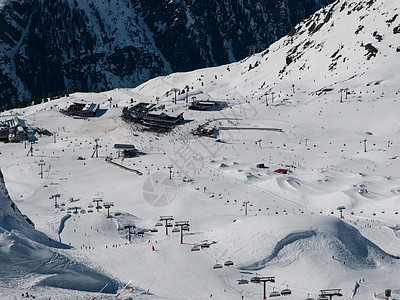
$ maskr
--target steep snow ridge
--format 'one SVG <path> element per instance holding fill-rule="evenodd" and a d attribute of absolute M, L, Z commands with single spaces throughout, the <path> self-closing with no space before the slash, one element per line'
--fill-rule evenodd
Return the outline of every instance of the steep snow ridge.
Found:
<path fill-rule="evenodd" d="M 20 289 L 24 287 L 29 289 L 33 286 L 62 287 L 60 288 L 95 292 L 99 290 L 108 282 L 108 286 L 105 291 L 109 293 L 114 293 L 118 287 L 118 283 L 101 272 L 86 266 L 75 259 L 68 257 L 68 253 L 62 251 L 57 249 L 71 249 L 67 245 L 58 243 L 52 240 L 39 231 L 35 230 L 29 218 L 21 214 L 17 206 L 11 200 L 4 185 L 4 180 L 1 173 L 0 218 L 0 275 L 2 279 L 1 285 Z M 40 276 L 41 280 L 25 281 L 22 279 L 33 275 Z"/>
<path fill-rule="evenodd" d="M 225 82 L 223 77 L 218 80 L 208 77 L 201 79 L 206 84 L 219 81 L 218 86 L 222 87 L 221 81 L 228 85 L 239 93 L 246 94 L 252 94 L 255 99 L 265 99 L 264 93 L 274 91 L 278 95 L 274 85 L 285 86 L 289 89 L 292 82 L 296 87 L 308 82 L 314 82 L 313 89 L 306 92 L 312 93 L 324 88 L 331 88 L 336 92 L 343 87 L 363 85 L 367 74 L 379 82 L 375 86 L 379 91 L 383 91 L 382 87 L 395 84 L 397 76 L 398 58 L 400 52 L 396 51 L 397 46 L 395 28 L 398 21 L 388 22 L 396 13 L 398 9 L 393 1 L 382 0 L 378 1 L 345 1 L 341 0 L 319 11 L 308 19 L 298 24 L 290 34 L 272 45 L 265 51 L 237 64 L 212 69 L 213 74 L 227 75 L 231 72 L 241 72 L 243 76 L 237 76 L 229 82 Z M 198 70 L 193 72 L 164 77 L 161 82 L 174 87 L 174 82 L 191 81 L 195 86 L 195 79 L 207 71 Z M 141 93 L 150 92 L 154 86 L 158 86 L 161 81 L 156 79 L 148 82 L 139 88 Z M 226 91 L 213 90 L 214 95 L 225 99 Z M 378 49 L 378 52 L 371 52 L 369 44 Z M 361 21 L 363 27 L 363 31 L 356 31 Z M 285 81 L 276 82 L 276 77 Z M 247 92 L 250 86 L 251 93 Z M 397 131 L 399 127 L 391 130 Z M 374 53 L 370 58 L 369 53 Z M 324 75 L 320 76 L 323 71 Z"/>

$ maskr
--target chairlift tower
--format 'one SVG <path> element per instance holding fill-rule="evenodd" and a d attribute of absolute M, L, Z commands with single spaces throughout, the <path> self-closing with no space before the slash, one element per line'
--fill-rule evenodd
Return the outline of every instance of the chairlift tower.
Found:
<path fill-rule="evenodd" d="M 172 170 L 173 166 L 169 166 L 167 167 L 169 170 L 169 178 L 171 181 L 172 177 Z"/>
<path fill-rule="evenodd" d="M 267 101 L 265 103 L 267 107 L 268 105 L 268 94 L 270 93 L 266 92 L 264 93 L 265 97 L 265 101 Z"/>
<path fill-rule="evenodd" d="M 29 156 L 30 153 L 30 156 L 33 156 L 33 150 L 34 152 L 33 146 L 35 143 L 36 142 L 32 140 L 28 141 L 30 142 L 30 147 L 28 152 L 26 156 Z"/>
<path fill-rule="evenodd" d="M 98 157 L 98 149 L 101 147 L 98 143 L 99 139 L 97 137 L 95 140 L 95 144 L 94 151 L 91 157 L 92 159 L 94 156 L 95 154 L 97 159 Z"/>
<path fill-rule="evenodd" d="M 343 215 L 342 211 L 346 208 L 344 206 L 340 206 L 336 209 L 340 211 L 340 219 L 343 219 L 344 218 Z"/>
<path fill-rule="evenodd" d="M 181 91 L 177 88 L 172 88 L 171 91 L 174 92 L 174 104 L 176 104 L 176 98 L 177 92 Z"/>
<path fill-rule="evenodd" d="M 274 283 L 275 281 L 275 277 L 270 277 L 262 276 L 264 277 L 256 276 L 252 278 L 249 280 L 253 283 L 263 283 L 263 300 L 266 300 L 266 283 L 268 282 L 270 282 Z"/>
<path fill-rule="evenodd" d="M 189 89 L 189 85 L 187 85 L 185 86 L 186 94 L 186 104 L 188 104 L 188 94 L 190 87 Z"/>
<path fill-rule="evenodd" d="M 183 231 L 188 231 L 190 230 L 189 226 L 189 221 L 177 221 L 176 223 L 175 221 L 175 226 L 179 226 L 180 228 L 180 244 L 183 244 Z"/>
<path fill-rule="evenodd" d="M 104 202 L 103 204 L 104 208 L 106 208 L 108 213 L 107 214 L 107 218 L 111 218 L 110 214 L 109 213 L 110 208 L 115 205 L 112 203 L 114 202 Z"/>
<path fill-rule="evenodd" d="M 38 164 L 39 167 L 40 165 L 41 170 L 39 174 L 40 176 L 41 174 L 41 179 L 43 179 L 43 168 L 45 165 L 45 164 L 44 160 L 40 160 Z"/>
<path fill-rule="evenodd" d="M 160 216 L 159 222 L 160 221 L 165 221 L 166 235 L 168 235 L 168 227 L 172 227 L 172 224 L 168 222 L 174 220 L 173 216 Z"/>
<path fill-rule="evenodd" d="M 73 214 L 74 212 L 74 214 L 78 214 L 78 210 L 82 208 L 80 207 L 72 207 L 68 208 L 74 210 Z"/>
<path fill-rule="evenodd" d="M 364 144 L 364 152 L 367 152 L 367 139 L 365 139 L 362 141 Z"/>
<path fill-rule="evenodd" d="M 131 239 L 131 228 L 135 228 L 135 226 L 133 225 L 128 224 L 130 225 L 126 225 L 125 224 L 124 229 L 128 229 L 128 240 L 130 243 Z"/>
<path fill-rule="evenodd" d="M 346 90 L 342 88 L 341 90 L 340 88 L 340 95 L 341 93 L 340 99 L 340 103 L 344 102 L 342 101 L 343 97 L 342 95 L 343 91 L 344 91 Z"/>
<path fill-rule="evenodd" d="M 248 204 L 251 202 L 247 201 L 244 201 L 242 205 L 243 206 L 245 207 L 245 214 L 247 217 L 248 211 Z"/>
<path fill-rule="evenodd" d="M 96 207 L 97 211 L 103 207 L 99 205 L 99 202 L 103 202 L 103 198 L 99 197 L 100 198 L 93 198 L 93 201 L 91 202 L 96 202 Z"/>
<path fill-rule="evenodd" d="M 336 296 L 340 297 L 344 295 L 340 293 L 340 290 L 342 289 L 327 289 L 325 290 L 320 290 L 321 294 L 319 295 L 321 298 L 326 297 L 324 298 L 329 297 L 330 300 L 332 300 L 333 297 Z"/>
<path fill-rule="evenodd" d="M 55 207 L 58 207 L 57 199 L 62 195 L 59 194 L 54 194 L 50 196 L 49 199 L 54 199 L 55 203 L 54 204 Z"/>

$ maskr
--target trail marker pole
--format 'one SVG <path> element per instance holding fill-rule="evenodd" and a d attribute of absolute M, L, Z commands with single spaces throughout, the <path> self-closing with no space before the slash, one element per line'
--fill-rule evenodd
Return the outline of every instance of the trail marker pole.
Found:
<path fill-rule="evenodd" d="M 131 279 L 122 289 L 115 297 L 116 298 L 120 297 L 119 296 L 122 292 L 132 281 Z"/>
<path fill-rule="evenodd" d="M 94 298 L 91 299 L 94 300 L 95 300 L 98 295 L 108 286 L 108 283 L 104 285 L 102 289 L 98 292 Z"/>

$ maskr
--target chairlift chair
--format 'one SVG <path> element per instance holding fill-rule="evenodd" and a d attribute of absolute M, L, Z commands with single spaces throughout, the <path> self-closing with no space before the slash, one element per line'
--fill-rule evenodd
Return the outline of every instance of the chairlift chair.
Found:
<path fill-rule="evenodd" d="M 260 278 L 256 276 L 257 277 L 252 277 L 250 280 L 250 282 L 255 283 L 260 283 Z"/>
<path fill-rule="evenodd" d="M 232 260 L 229 260 L 225 262 L 224 265 L 227 266 L 232 266 L 234 264 Z"/>
<path fill-rule="evenodd" d="M 216 263 L 213 267 L 213 269 L 219 269 L 223 268 L 222 264 L 220 264 Z"/>
<path fill-rule="evenodd" d="M 211 247 L 210 246 L 209 244 L 205 243 L 206 244 L 202 244 L 201 247 L 202 249 L 207 248 Z"/>
<path fill-rule="evenodd" d="M 159 222 L 158 221 L 155 225 L 156 227 L 163 226 L 163 223 Z"/>
<path fill-rule="evenodd" d="M 180 229 L 178 227 L 175 227 L 175 229 L 174 227 L 172 231 L 173 233 L 180 232 Z"/>
<path fill-rule="evenodd" d="M 168 224 L 165 226 L 169 227 L 173 227 L 173 224 Z"/>
<path fill-rule="evenodd" d="M 154 228 L 150 229 L 150 232 L 155 233 L 153 232 L 158 232 L 158 229 L 157 228 Z"/>
<path fill-rule="evenodd" d="M 247 284 L 250 282 L 248 280 L 244 279 L 239 279 L 241 280 L 237 280 L 239 285 L 243 284 Z"/>
<path fill-rule="evenodd" d="M 329 300 L 329 298 L 325 296 L 320 296 L 316 299 L 319 300 Z"/>
<path fill-rule="evenodd" d="M 188 226 L 182 226 L 182 230 L 185 231 L 189 231 L 190 229 L 190 227 Z"/>
<path fill-rule="evenodd" d="M 89 213 L 93 213 L 93 210 L 89 209 L 88 212 Z"/>
<path fill-rule="evenodd" d="M 282 296 L 291 295 L 291 290 L 287 287 L 288 288 L 284 289 L 280 292 Z"/>
<path fill-rule="evenodd" d="M 276 297 L 281 296 L 280 292 L 274 290 L 270 293 L 270 297 Z"/>
<path fill-rule="evenodd" d="M 192 251 L 200 251 L 200 247 L 196 245 L 192 247 L 191 250 Z"/>

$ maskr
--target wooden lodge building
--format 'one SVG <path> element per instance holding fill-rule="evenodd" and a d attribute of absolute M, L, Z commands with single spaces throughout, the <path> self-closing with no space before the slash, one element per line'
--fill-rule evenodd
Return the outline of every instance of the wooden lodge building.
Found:
<path fill-rule="evenodd" d="M 146 103 L 139 103 L 129 108 L 124 106 L 122 113 L 124 118 L 131 121 L 140 123 L 147 126 L 152 127 L 166 129 L 171 129 L 184 121 L 183 112 L 176 115 L 167 114 L 163 111 L 159 111 L 158 107 L 154 104 Z"/>

